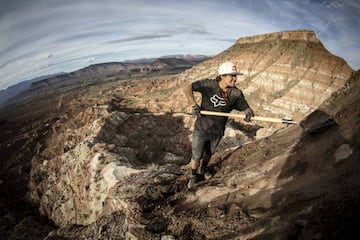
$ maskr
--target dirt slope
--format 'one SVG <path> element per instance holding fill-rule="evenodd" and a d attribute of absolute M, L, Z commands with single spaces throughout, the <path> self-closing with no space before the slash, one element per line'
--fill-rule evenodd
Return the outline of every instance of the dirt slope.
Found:
<path fill-rule="evenodd" d="M 164 165 L 158 168 L 132 175 L 113 189 L 114 194 L 119 202 L 126 202 L 128 210 L 116 212 L 85 227 L 69 226 L 58 230 L 54 236 L 61 236 L 73 238 L 125 239 L 161 239 L 195 239 L 353 239 L 358 236 L 360 180 L 359 101 L 359 86 L 360 72 L 357 72 L 344 88 L 332 95 L 321 107 L 302 122 L 302 126 L 290 126 L 269 137 L 249 143 L 241 147 L 224 151 L 214 157 L 211 167 L 216 172 L 213 178 L 192 190 L 185 189 L 187 172 L 184 168 L 171 164 Z M 326 127 L 322 124 L 327 117 L 334 117 L 335 123 Z"/>

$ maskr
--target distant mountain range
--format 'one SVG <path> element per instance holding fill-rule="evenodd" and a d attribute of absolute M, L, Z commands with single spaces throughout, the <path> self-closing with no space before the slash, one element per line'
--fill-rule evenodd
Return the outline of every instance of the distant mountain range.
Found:
<path fill-rule="evenodd" d="M 84 86 L 98 82 L 112 81 L 122 79 L 127 79 L 139 77 L 168 74 L 175 74 L 183 71 L 209 58 L 208 56 L 202 55 L 170 55 L 157 58 L 145 58 L 132 60 L 128 60 L 121 62 L 114 62 L 94 64 L 79 70 L 69 73 L 60 73 L 37 77 L 14 85 L 0 91 L 0 107 L 4 106 L 23 98 L 46 91 L 50 91 L 53 89 L 64 88 L 64 90 L 74 89 L 79 86 Z"/>
<path fill-rule="evenodd" d="M 31 86 L 32 83 L 43 80 L 49 78 L 64 74 L 65 73 L 58 73 L 56 74 L 46 75 L 27 80 L 11 86 L 5 89 L 1 90 L 0 91 L 0 106 L 5 103 L 10 99 L 14 97 L 20 93 L 20 92 L 24 91 Z"/>

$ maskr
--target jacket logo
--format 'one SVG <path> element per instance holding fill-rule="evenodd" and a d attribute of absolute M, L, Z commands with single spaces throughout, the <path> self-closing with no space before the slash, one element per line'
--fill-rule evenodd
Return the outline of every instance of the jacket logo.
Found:
<path fill-rule="evenodd" d="M 211 102 L 213 103 L 214 107 L 222 106 L 226 106 L 227 104 L 224 98 L 220 97 L 219 96 L 215 94 L 216 95 L 213 95 L 210 99 Z"/>

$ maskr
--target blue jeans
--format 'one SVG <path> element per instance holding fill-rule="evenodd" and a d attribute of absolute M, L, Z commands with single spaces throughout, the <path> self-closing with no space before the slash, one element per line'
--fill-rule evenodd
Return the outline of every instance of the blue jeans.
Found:
<path fill-rule="evenodd" d="M 216 149 L 222 137 L 222 135 L 214 135 L 204 134 L 196 130 L 194 130 L 192 138 L 192 160 L 196 161 L 200 161 L 206 154 L 208 159 L 212 156 Z"/>

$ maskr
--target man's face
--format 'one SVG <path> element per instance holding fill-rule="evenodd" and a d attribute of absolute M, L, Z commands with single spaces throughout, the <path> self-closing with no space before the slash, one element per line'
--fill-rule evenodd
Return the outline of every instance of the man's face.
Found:
<path fill-rule="evenodd" d="M 237 75 L 231 75 L 227 74 L 223 76 L 223 78 L 228 88 L 229 87 L 235 87 L 236 82 L 237 78 Z"/>

